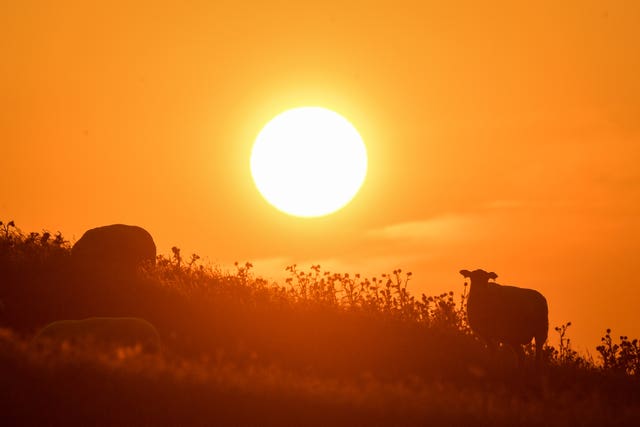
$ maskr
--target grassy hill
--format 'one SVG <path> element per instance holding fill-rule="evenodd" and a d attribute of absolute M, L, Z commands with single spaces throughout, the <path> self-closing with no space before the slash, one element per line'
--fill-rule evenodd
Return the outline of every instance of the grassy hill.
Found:
<path fill-rule="evenodd" d="M 530 362 L 521 367 L 509 349 L 488 350 L 469 330 L 465 317 L 466 289 L 435 296 L 410 294 L 411 273 L 398 270 L 375 278 L 326 272 L 316 265 L 305 271 L 290 265 L 285 283 L 269 283 L 251 273 L 251 263 L 237 264 L 233 273 L 200 264 L 197 255 L 185 260 L 177 248 L 130 278 L 78 274 L 70 261 L 70 247 L 61 234 L 24 233 L 11 223 L 0 225 L 0 376 L 4 396 L 0 396 L 0 417 L 14 425 L 527 425 L 631 425 L 640 417 L 640 354 L 637 341 L 622 337 L 615 341 L 608 330 L 597 349 L 597 361 L 572 351 L 566 334 L 570 324 L 559 325 L 545 348 L 545 366 L 537 370 Z M 52 321 L 93 316 L 128 316 L 145 318 L 158 328 L 164 347 L 162 354 L 145 354 L 138 348 L 101 349 L 54 343 L 43 346 L 30 341 L 35 332 Z"/>

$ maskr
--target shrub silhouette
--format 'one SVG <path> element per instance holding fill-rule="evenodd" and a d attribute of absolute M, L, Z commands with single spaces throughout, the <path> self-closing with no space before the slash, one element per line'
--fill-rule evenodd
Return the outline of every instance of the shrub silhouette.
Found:
<path fill-rule="evenodd" d="M 605 336 L 601 338 L 602 344 L 595 348 L 599 352 L 603 362 L 604 369 L 612 370 L 616 372 L 640 377 L 640 346 L 637 339 L 630 340 L 627 336 L 619 336 L 619 343 L 614 343 L 611 333 L 611 329 L 607 329 Z"/>

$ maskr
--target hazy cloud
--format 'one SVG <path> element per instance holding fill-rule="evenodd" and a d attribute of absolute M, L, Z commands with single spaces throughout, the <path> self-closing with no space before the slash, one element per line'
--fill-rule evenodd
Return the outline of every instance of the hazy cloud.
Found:
<path fill-rule="evenodd" d="M 378 239 L 414 241 L 414 240 L 429 241 L 457 240 L 466 235 L 478 225 L 478 216 L 474 214 L 469 214 L 465 215 L 448 215 L 417 221 L 404 222 L 390 225 L 369 231 L 367 236 Z"/>
<path fill-rule="evenodd" d="M 521 200 L 519 200 L 511 199 L 513 200 L 506 199 L 502 200 L 495 200 L 487 203 L 486 206 L 487 209 L 510 209 L 526 207 L 527 203 Z"/>

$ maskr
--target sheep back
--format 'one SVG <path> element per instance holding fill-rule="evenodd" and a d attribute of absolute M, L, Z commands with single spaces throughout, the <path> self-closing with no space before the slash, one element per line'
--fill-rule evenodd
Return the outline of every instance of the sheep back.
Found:
<path fill-rule="evenodd" d="M 513 345 L 528 344 L 533 338 L 546 340 L 548 331 L 548 308 L 546 298 L 537 291 L 513 286 L 505 286 L 494 283 L 488 283 L 486 288 L 479 292 L 472 292 L 469 298 L 467 310 L 469 323 L 472 329 L 479 335 L 487 340 L 502 342 Z"/>
<path fill-rule="evenodd" d="M 53 322 L 41 329 L 34 337 L 34 342 L 39 343 L 55 342 L 59 343 L 64 342 L 77 346 L 88 345 L 99 348 L 126 347 L 134 347 L 139 344 L 145 352 L 152 353 L 161 351 L 161 340 L 156 328 L 149 322 L 141 318 L 125 317 L 94 317 L 81 320 L 62 320 Z"/>
<path fill-rule="evenodd" d="M 145 262 L 155 263 L 156 246 L 150 233 L 141 227 L 121 224 L 113 224 L 88 230 L 83 235 L 73 246 L 71 253 L 76 269 L 89 271 L 102 274 L 109 273 L 115 274 L 132 272 Z"/>

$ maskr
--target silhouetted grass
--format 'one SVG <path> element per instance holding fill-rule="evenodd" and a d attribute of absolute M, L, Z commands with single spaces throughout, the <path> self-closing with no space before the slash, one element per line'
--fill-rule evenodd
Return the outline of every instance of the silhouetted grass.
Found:
<path fill-rule="evenodd" d="M 338 379 L 297 373 L 275 367 L 254 366 L 242 367 L 213 359 L 183 359 L 164 356 L 146 356 L 135 352 L 119 351 L 109 355 L 70 350 L 60 352 L 37 350 L 4 330 L 0 332 L 0 370 L 3 380 L 3 395 L 0 401 L 0 412 L 6 425 L 276 425 L 342 426 L 367 425 L 437 425 L 553 426 L 582 425 L 587 426 L 628 425 L 640 415 L 640 409 L 632 397 L 611 396 L 607 388 L 585 388 L 579 377 L 562 387 L 551 387 L 543 381 L 523 378 L 520 387 L 492 384 L 461 385 L 443 381 L 426 381 L 416 377 L 392 381 L 382 381 L 372 376 Z"/>
<path fill-rule="evenodd" d="M 201 263 L 195 254 L 186 261 L 176 247 L 170 256 L 159 256 L 155 266 L 148 266 L 135 277 L 106 279 L 75 274 L 70 262 L 70 247 L 60 233 L 23 233 L 12 224 L 0 224 L 0 325 L 5 327 L 0 334 L 0 377 L 5 385 L 0 413 L 19 424 L 198 425 L 626 425 L 640 415 L 639 351 L 637 341 L 623 336 L 617 345 L 608 331 L 597 350 L 602 360 L 595 361 L 572 350 L 567 334 L 570 323 L 556 328 L 558 346 L 545 346 L 546 366 L 541 370 L 518 366 L 515 356 L 506 349 L 491 352 L 468 330 L 465 315 L 466 292 L 414 297 L 409 290 L 412 274 L 399 270 L 373 278 L 326 272 L 316 265 L 305 271 L 294 265 L 287 267 L 289 278 L 282 284 L 268 282 L 251 274 L 251 263 L 237 264 L 231 273 Z M 157 356 L 142 355 L 135 349 L 119 349 L 111 354 L 89 349 L 35 347 L 28 340 L 39 328 L 54 320 L 94 316 L 136 316 L 152 321 L 161 334 L 165 352 Z"/>

